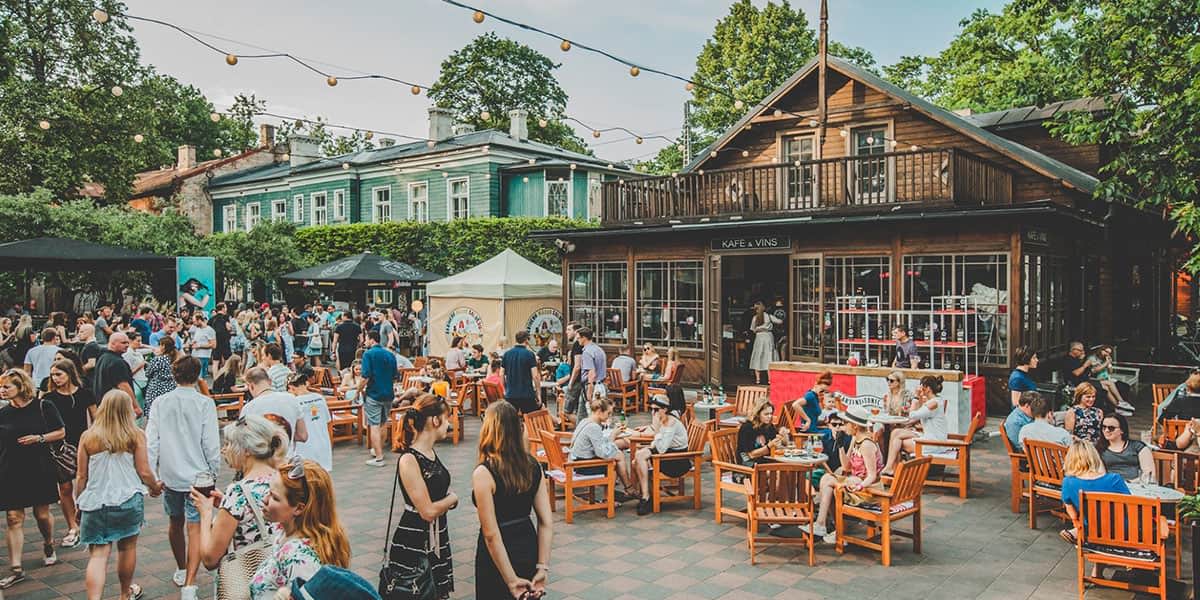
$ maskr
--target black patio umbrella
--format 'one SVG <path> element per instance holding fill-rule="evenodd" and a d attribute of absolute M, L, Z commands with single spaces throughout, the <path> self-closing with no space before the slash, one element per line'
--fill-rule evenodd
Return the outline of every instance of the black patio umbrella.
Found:
<path fill-rule="evenodd" d="M 90 271 L 151 270 L 175 267 L 175 258 L 131 249 L 79 240 L 53 237 L 44 237 L 10 242 L 0 244 L 0 270 L 63 271 Z"/>
<path fill-rule="evenodd" d="M 358 288 L 365 287 L 376 288 L 406 287 L 423 284 L 443 278 L 444 276 L 369 252 L 365 252 L 283 275 L 281 279 L 288 285 L 301 286 L 324 286 Z"/>

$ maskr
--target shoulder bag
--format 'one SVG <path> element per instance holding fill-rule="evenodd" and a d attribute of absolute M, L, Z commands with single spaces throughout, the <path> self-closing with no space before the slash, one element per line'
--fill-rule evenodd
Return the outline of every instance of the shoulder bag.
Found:
<path fill-rule="evenodd" d="M 56 442 L 51 442 L 47 444 L 50 456 L 54 465 L 58 482 L 63 483 L 75 480 L 77 469 L 77 447 L 64 440 Z M 46 400 L 41 400 L 39 406 L 45 428 L 50 429 L 45 417 L 44 408 Z M 74 405 L 74 394 L 71 398 Z"/>
<path fill-rule="evenodd" d="M 222 559 L 217 569 L 218 573 L 216 599 L 221 600 L 250 600 L 250 583 L 256 571 L 269 554 L 271 549 L 270 534 L 260 509 L 254 498 L 240 482 L 237 486 L 255 516 L 255 523 L 260 536 L 259 540 L 227 553 Z"/>
<path fill-rule="evenodd" d="M 430 561 L 427 553 L 420 553 L 419 557 L 411 564 L 404 564 L 392 561 L 389 550 L 394 533 L 391 526 L 394 509 L 396 490 L 400 485 L 399 461 L 397 461 L 396 473 L 389 510 L 388 522 L 385 534 L 384 560 L 380 571 L 379 594 L 385 600 L 435 600 L 437 592 Z"/>

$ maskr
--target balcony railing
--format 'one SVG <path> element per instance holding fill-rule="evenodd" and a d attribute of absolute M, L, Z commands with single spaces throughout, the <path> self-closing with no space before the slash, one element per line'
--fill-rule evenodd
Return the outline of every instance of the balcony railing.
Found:
<path fill-rule="evenodd" d="M 606 182 L 603 187 L 603 224 L 621 224 L 740 215 L 748 218 L 810 213 L 814 211 L 846 209 L 908 203 L 937 203 L 971 205 L 1012 203 L 1012 175 L 1008 170 L 959 149 L 932 149 L 805 161 L 791 163 L 696 172 L 674 176 Z"/>

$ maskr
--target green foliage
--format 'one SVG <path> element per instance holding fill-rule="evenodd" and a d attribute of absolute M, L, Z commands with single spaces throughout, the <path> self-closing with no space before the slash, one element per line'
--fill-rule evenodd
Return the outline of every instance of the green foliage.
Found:
<path fill-rule="evenodd" d="M 289 222 L 268 222 L 259 225 L 249 232 L 217 233 L 203 239 L 201 255 L 214 257 L 220 274 L 226 281 L 271 280 L 278 276 L 315 262 L 302 254 L 298 244 L 296 226 Z"/>
<path fill-rule="evenodd" d="M 311 121 L 281 122 L 277 128 L 277 135 L 280 141 L 285 141 L 290 135 L 303 135 L 314 138 L 318 143 L 322 156 L 327 157 L 336 156 L 373 149 L 375 146 L 374 142 L 366 137 L 366 132 L 356 130 L 348 135 L 336 135 L 328 128 L 326 119 L 319 116 Z"/>
<path fill-rule="evenodd" d="M 778 4 L 770 0 L 760 9 L 750 0 L 739 0 L 730 7 L 730 13 L 717 23 L 712 36 L 705 44 L 696 61 L 696 70 L 692 78 L 699 84 L 693 91 L 694 105 L 693 121 L 710 135 L 717 135 L 734 124 L 752 106 L 789 78 L 818 52 L 818 39 L 802 10 L 792 8 L 787 0 L 783 0 Z M 831 53 L 868 68 L 874 68 L 875 60 L 868 50 L 857 47 L 850 48 L 831 40 L 828 48 Z M 731 93 L 745 102 L 745 107 L 737 109 L 733 98 L 713 92 L 713 88 Z"/>
<path fill-rule="evenodd" d="M 439 77 L 427 94 L 440 107 L 450 109 L 458 122 L 473 124 L 479 130 L 492 128 L 507 132 L 510 122 L 508 111 L 520 108 L 528 111 L 531 121 L 529 129 L 530 139 L 591 155 L 583 140 L 576 135 L 570 126 L 555 117 L 563 113 L 568 97 L 552 72 L 561 66 L 531 47 L 512 40 L 499 38 L 495 33 L 489 32 L 478 37 L 469 44 L 455 52 L 442 62 Z M 547 119 L 547 127 L 541 127 L 537 119 Z M 489 113 L 488 119 L 482 118 L 485 111 Z"/>
<path fill-rule="evenodd" d="M 680 148 L 681 140 L 664 147 L 651 159 L 639 162 L 634 166 L 637 171 L 653 175 L 667 175 L 681 171 L 686 161 Z"/>
<path fill-rule="evenodd" d="M 232 122 L 213 123 L 209 118 L 214 108 L 196 88 L 182 84 L 139 63 L 138 49 L 127 22 L 119 15 L 124 6 L 111 0 L 37 0 L 0 2 L 0 193 L 29 192 L 38 187 L 48 188 L 56 198 L 73 197 L 80 186 L 89 181 L 104 185 L 108 200 L 127 199 L 135 172 L 173 163 L 178 145 L 194 144 L 201 156 L 209 157 L 216 148 L 226 153 L 238 152 L 253 140 L 253 130 Z M 107 24 L 96 23 L 91 15 L 97 5 L 112 15 Z M 111 93 L 114 86 L 122 87 L 121 97 Z M 45 131 L 38 126 L 43 119 L 51 125 Z M 143 143 L 135 142 L 134 135 L 143 135 Z"/>

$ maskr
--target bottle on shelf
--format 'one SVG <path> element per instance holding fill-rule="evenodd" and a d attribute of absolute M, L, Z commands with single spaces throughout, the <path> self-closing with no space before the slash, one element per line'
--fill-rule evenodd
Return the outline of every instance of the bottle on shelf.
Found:
<path fill-rule="evenodd" d="M 947 329 L 943 328 L 942 327 L 940 334 L 940 338 L 942 342 L 944 342 L 948 341 L 948 333 Z"/>
<path fill-rule="evenodd" d="M 956 331 L 956 341 L 961 343 L 965 341 L 965 328 L 961 328 Z"/>

